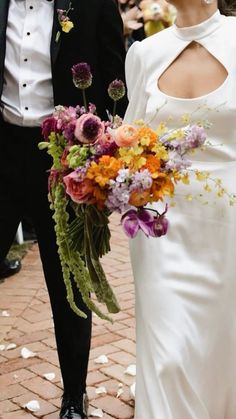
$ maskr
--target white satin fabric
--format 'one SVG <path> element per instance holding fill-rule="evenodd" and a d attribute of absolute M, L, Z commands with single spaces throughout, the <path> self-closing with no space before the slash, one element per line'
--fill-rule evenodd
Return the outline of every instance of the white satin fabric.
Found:
<path fill-rule="evenodd" d="M 137 370 L 135 419 L 236 419 L 236 413 L 236 206 L 230 206 L 226 197 L 217 199 L 214 194 L 205 194 L 201 202 L 196 199 L 189 203 L 185 198 L 186 193 L 196 195 L 203 192 L 201 183 L 193 179 L 190 186 L 178 185 L 176 189 L 176 206 L 168 211 L 170 226 L 167 235 L 161 238 L 146 238 L 142 232 L 130 244 L 136 292 L 137 340 Z M 220 178 L 229 192 L 236 192 L 236 18 L 221 16 L 218 11 L 210 19 L 195 27 L 180 29 L 174 26 L 140 43 L 135 43 L 128 54 L 126 66 L 130 102 L 125 121 L 131 122 L 143 116 L 155 128 L 160 121 L 167 121 L 170 127 L 181 125 L 180 116 L 191 112 L 196 119 L 207 119 L 213 124 L 208 133 L 210 141 L 216 146 L 207 151 L 197 152 L 193 157 L 193 167 L 211 171 L 212 178 Z M 160 75 L 176 57 L 192 40 L 198 41 L 224 65 L 228 72 L 227 80 L 215 91 L 196 99 L 180 99 L 167 96 L 158 90 L 157 81 Z M 208 205 L 203 204 L 203 200 L 208 200 Z"/>

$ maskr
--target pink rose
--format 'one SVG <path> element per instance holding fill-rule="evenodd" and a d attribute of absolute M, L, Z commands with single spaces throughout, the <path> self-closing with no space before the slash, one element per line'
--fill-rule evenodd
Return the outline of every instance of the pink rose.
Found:
<path fill-rule="evenodd" d="M 76 122 L 75 135 L 75 136 L 81 143 L 88 144 L 92 144 L 99 140 L 103 137 L 105 129 L 104 124 L 99 117 L 96 116 L 91 113 L 86 113 L 79 117 Z"/>
<path fill-rule="evenodd" d="M 80 179 L 78 174 L 77 174 L 75 170 L 68 175 L 63 178 L 63 180 L 66 186 L 66 193 L 70 196 L 73 201 L 80 204 L 81 203 L 92 203 L 93 199 L 94 199 L 93 195 L 93 191 L 94 189 L 92 180 L 86 178 L 83 180 Z"/>

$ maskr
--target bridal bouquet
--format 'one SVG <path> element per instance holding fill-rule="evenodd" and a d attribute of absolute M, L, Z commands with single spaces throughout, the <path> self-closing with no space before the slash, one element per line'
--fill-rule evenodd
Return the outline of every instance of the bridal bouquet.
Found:
<path fill-rule="evenodd" d="M 67 293 L 67 297 L 72 309 L 79 315 L 85 317 L 84 313 L 75 305 L 73 290 L 73 280 L 88 307 L 103 318 L 108 318 L 94 302 L 91 296 L 95 294 L 98 301 L 104 303 L 111 314 L 119 311 L 119 305 L 106 277 L 99 259 L 110 250 L 109 216 L 114 212 L 121 213 L 121 223 L 128 237 L 134 238 L 140 229 L 146 236 L 159 237 L 167 233 L 168 223 L 166 216 L 168 208 L 165 204 L 165 197 L 174 197 L 175 187 L 178 182 L 189 183 L 187 168 L 192 164 L 187 158 L 188 153 L 203 146 L 206 140 L 205 128 L 196 124 L 191 124 L 175 130 L 170 130 L 162 122 L 155 131 L 141 121 L 133 125 L 125 124 L 115 113 L 116 104 L 125 94 L 123 81 L 116 80 L 109 85 L 108 93 L 114 102 L 114 112 L 109 121 L 102 121 L 96 114 L 95 106 L 86 102 L 85 89 L 91 85 L 92 77 L 88 64 L 80 63 L 72 68 L 74 84 L 83 91 L 84 106 L 71 107 L 57 106 L 52 116 L 46 119 L 42 126 L 44 141 L 39 144 L 40 149 L 46 148 L 53 160 L 49 178 L 49 197 L 54 215 L 57 242 Z M 160 214 L 152 208 L 148 209 L 148 205 L 160 200 L 164 202 L 165 210 Z M 207 179 L 207 174 L 196 173 L 200 180 Z"/>

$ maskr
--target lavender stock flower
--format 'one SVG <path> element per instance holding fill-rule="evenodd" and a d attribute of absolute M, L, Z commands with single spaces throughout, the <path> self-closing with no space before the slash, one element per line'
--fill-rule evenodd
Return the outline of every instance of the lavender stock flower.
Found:
<path fill-rule="evenodd" d="M 197 148 L 201 146 L 205 143 L 206 139 L 206 133 L 203 127 L 199 127 L 198 125 L 192 125 L 191 127 L 190 125 L 186 138 L 186 142 L 188 149 L 192 149 Z"/>
<path fill-rule="evenodd" d="M 115 211 L 121 213 L 131 208 L 131 205 L 129 205 L 130 194 L 129 189 L 129 185 L 125 183 L 119 183 L 111 179 L 110 184 L 110 188 L 106 202 L 106 206 L 113 212 Z"/>
<path fill-rule="evenodd" d="M 144 170 L 135 172 L 132 176 L 132 179 L 131 177 L 132 183 L 130 189 L 131 191 L 138 190 L 143 191 L 150 188 L 151 187 L 153 182 L 151 174 L 148 169 L 146 169 Z"/>

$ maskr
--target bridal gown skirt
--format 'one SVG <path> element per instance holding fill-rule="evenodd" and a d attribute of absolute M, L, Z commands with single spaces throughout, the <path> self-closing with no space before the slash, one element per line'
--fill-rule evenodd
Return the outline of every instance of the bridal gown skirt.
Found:
<path fill-rule="evenodd" d="M 132 266 L 134 274 L 136 291 L 137 341 L 136 413 L 134 419 L 236 419 L 236 205 L 230 206 L 226 197 L 216 199 L 214 194 L 208 194 L 206 198 L 209 202 L 205 205 L 197 200 L 188 203 L 184 196 L 189 193 L 195 194 L 202 193 L 203 189 L 201 182 L 193 181 L 190 186 L 177 186 L 176 205 L 167 212 L 170 223 L 169 231 L 166 236 L 159 238 L 146 238 L 142 232 L 130 242 Z M 211 171 L 213 177 L 220 177 L 230 191 L 236 191 L 236 162 L 214 163 L 200 167 Z"/>

